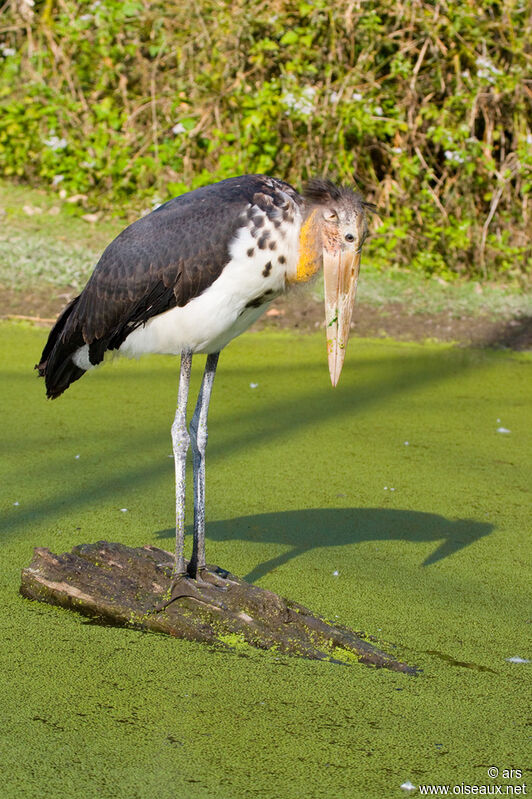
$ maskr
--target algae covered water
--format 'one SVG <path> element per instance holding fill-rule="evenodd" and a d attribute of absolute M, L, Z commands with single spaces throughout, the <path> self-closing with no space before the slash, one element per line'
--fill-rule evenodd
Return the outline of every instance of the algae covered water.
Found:
<path fill-rule="evenodd" d="M 173 472 L 169 431 L 177 392 L 177 360 L 163 357 L 109 364 L 75 384 L 60 401 L 45 402 L 43 386 L 31 372 L 46 332 L 25 325 L 3 324 L 0 328 L 2 384 L 2 612 L 2 794 L 7 797 L 33 796 L 175 798 L 403 797 L 408 784 L 494 784 L 487 768 L 500 768 L 500 784 L 523 782 L 502 777 L 504 769 L 525 769 L 531 744 L 525 714 L 530 682 L 530 561 L 529 524 L 531 358 L 524 354 L 378 341 L 352 341 L 339 387 L 330 389 L 322 337 L 267 333 L 245 335 L 223 352 L 211 407 L 207 487 L 207 560 L 397 648 L 393 654 L 423 669 L 417 678 L 364 667 L 312 662 L 239 647 L 234 653 L 140 632 L 96 625 L 67 611 L 23 600 L 18 594 L 21 568 L 29 563 L 34 545 L 67 552 L 76 544 L 104 539 L 172 548 Z"/>

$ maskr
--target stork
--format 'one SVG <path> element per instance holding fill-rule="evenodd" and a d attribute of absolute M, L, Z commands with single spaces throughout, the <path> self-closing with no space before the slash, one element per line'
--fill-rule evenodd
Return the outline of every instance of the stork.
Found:
<path fill-rule="evenodd" d="M 272 300 L 293 284 L 304 283 L 323 267 L 325 291 L 325 316 L 329 370 L 332 386 L 336 386 L 342 369 L 356 291 L 362 247 L 368 231 L 366 211 L 375 209 L 360 194 L 322 179 L 311 179 L 302 195 L 283 180 L 261 175 L 247 175 L 228 179 L 176 197 L 124 229 L 105 250 L 82 293 L 67 305 L 51 331 L 37 368 L 45 379 L 47 396 L 55 399 L 87 372 L 102 362 L 108 350 L 132 357 L 148 353 L 181 355 L 177 408 L 171 430 L 175 468 L 176 500 L 176 548 L 171 600 L 181 596 L 200 597 L 202 583 L 223 586 L 223 581 L 205 567 L 205 457 L 207 441 L 207 415 L 220 350 L 245 330 L 268 308 Z M 193 456 L 194 506 L 193 550 L 188 567 L 184 557 L 185 511 L 185 463 L 190 444 Z M 186 416 L 192 357 L 196 353 L 207 354 L 204 376 L 188 431 Z"/>

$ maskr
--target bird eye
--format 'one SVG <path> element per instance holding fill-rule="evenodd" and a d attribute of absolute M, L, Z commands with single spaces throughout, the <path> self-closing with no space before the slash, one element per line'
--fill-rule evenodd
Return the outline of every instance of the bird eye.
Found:
<path fill-rule="evenodd" d="M 349 242 L 353 242 L 354 240 L 354 235 L 351 233 L 347 233 L 345 236 L 345 240 Z"/>

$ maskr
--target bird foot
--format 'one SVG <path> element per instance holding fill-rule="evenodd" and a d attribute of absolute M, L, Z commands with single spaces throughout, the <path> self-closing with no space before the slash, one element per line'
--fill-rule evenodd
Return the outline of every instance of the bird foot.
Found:
<path fill-rule="evenodd" d="M 189 572 L 190 576 L 194 578 L 199 585 L 206 584 L 210 586 L 214 586 L 225 591 L 229 588 L 228 574 L 230 574 L 217 566 L 216 571 L 210 571 L 205 567 L 196 570 L 195 574 Z"/>
<path fill-rule="evenodd" d="M 194 575 L 187 573 L 178 574 L 174 578 L 170 590 L 170 595 L 167 601 L 161 606 L 155 609 L 157 613 L 164 610 L 175 601 L 184 598 L 190 598 L 207 605 L 218 607 L 223 610 L 227 609 L 225 604 L 221 600 L 219 593 L 227 591 L 229 581 L 222 575 L 229 575 L 221 569 L 213 573 L 205 568 L 198 569 Z"/>

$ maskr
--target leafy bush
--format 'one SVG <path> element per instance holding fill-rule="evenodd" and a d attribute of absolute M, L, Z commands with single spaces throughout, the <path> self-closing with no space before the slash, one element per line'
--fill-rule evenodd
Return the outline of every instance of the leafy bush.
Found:
<path fill-rule="evenodd" d="M 380 208 L 382 223 L 372 245 L 374 258 L 430 273 L 523 278 L 530 270 L 530 197 L 532 166 L 530 21 L 525 0 L 401 0 L 300 0 L 275 0 L 265 5 L 242 0 L 199 0 L 195 3 L 125 0 L 8 0 L 0 14 L 0 174 L 88 196 L 91 207 L 124 210 L 242 172 L 267 172 L 298 184 L 315 173 L 355 182 Z"/>

